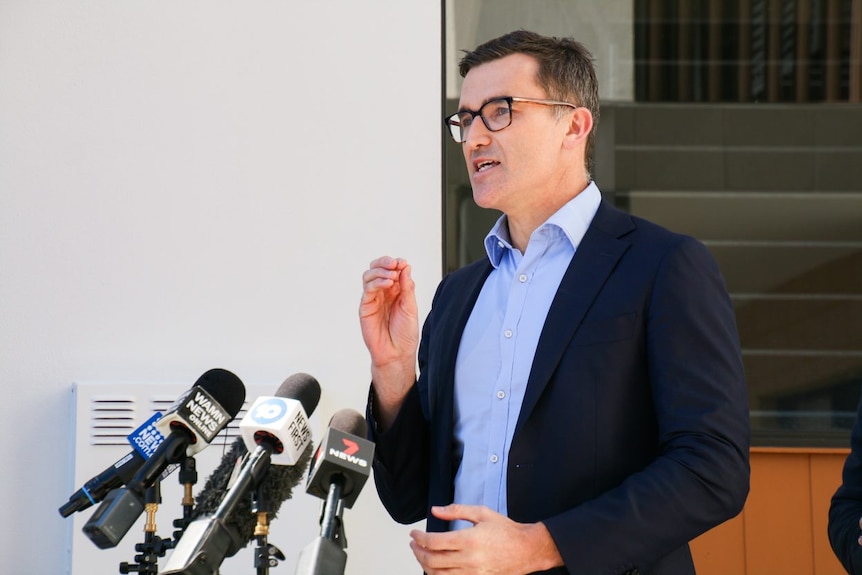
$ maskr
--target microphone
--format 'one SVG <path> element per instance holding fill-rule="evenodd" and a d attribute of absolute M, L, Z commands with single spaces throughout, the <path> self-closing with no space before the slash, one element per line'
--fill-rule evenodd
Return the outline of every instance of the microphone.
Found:
<path fill-rule="evenodd" d="M 144 510 L 146 490 L 155 484 L 159 477 L 169 465 L 180 462 L 205 448 L 220 431 L 236 416 L 245 400 L 245 387 L 237 376 L 225 369 L 212 369 L 203 374 L 191 389 L 186 391 L 154 424 L 164 437 L 149 459 L 142 463 L 131 479 L 127 481 L 125 487 L 111 490 L 82 530 L 96 546 L 103 549 L 116 546 Z"/>
<path fill-rule="evenodd" d="M 364 438 L 366 427 L 365 419 L 356 410 L 344 409 L 333 415 L 326 434 L 315 453 L 305 492 L 325 500 L 321 515 L 321 535 L 302 550 L 298 562 L 297 575 L 332 575 L 343 572 L 346 565 L 346 543 L 341 516 L 344 508 L 351 508 L 355 502 L 370 473 L 374 450 L 374 443 Z"/>
<path fill-rule="evenodd" d="M 70 496 L 69 501 L 58 509 L 62 517 L 67 517 L 75 512 L 84 510 L 104 499 L 108 492 L 127 483 L 135 474 L 143 464 L 145 459 L 138 451 L 132 450 L 103 471 L 86 482 L 83 486 Z"/>
<path fill-rule="evenodd" d="M 342 409 L 334 414 L 329 423 L 329 427 L 314 456 L 306 487 L 306 492 L 322 499 L 326 499 L 334 486 L 338 489 L 339 499 L 346 508 L 351 508 L 356 500 L 370 473 L 374 450 L 374 443 L 365 439 L 366 425 L 365 418 L 353 409 Z"/>
<path fill-rule="evenodd" d="M 240 423 L 241 437 L 237 439 L 207 482 L 198 499 L 199 503 L 193 514 L 197 519 L 189 524 L 170 556 L 162 575 L 210 575 L 216 572 L 226 557 L 234 555 L 256 536 L 265 535 L 267 530 L 261 519 L 263 501 L 268 504 L 268 512 L 275 517 L 282 502 L 291 497 L 293 487 L 301 481 L 312 454 L 310 429 L 307 418 L 314 412 L 320 397 L 320 387 L 316 379 L 306 373 L 291 375 L 280 387 L 275 397 L 261 397 L 256 400 Z M 258 500 L 256 509 L 250 496 L 252 490 L 257 490 Z"/>
<path fill-rule="evenodd" d="M 81 511 L 103 500 L 110 491 L 123 485 L 133 478 L 145 461 L 149 458 L 164 439 L 160 432 L 154 426 L 155 421 L 160 418 L 162 414 L 156 413 L 133 432 L 127 438 L 135 448 L 102 472 L 89 480 L 78 490 L 69 497 L 69 501 L 58 509 L 62 517 L 67 517 L 77 511 Z"/>

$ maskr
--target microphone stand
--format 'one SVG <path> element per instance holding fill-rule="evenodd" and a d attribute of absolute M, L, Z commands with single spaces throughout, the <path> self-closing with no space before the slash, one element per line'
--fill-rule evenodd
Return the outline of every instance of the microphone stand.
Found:
<path fill-rule="evenodd" d="M 320 536 L 313 541 L 302 550 L 300 554 L 296 575 L 343 575 L 347 559 L 345 549 L 347 545 L 342 516 L 343 512 L 342 494 L 344 483 L 344 477 L 337 473 L 333 478 L 328 490 L 321 514 L 321 529 Z"/>
<path fill-rule="evenodd" d="M 191 519 L 194 502 L 192 487 L 197 480 L 196 463 L 194 458 L 190 456 L 184 456 L 180 464 L 179 481 L 184 486 L 183 507 L 183 518 L 174 520 L 173 526 L 181 529 L 173 532 L 174 539 L 163 539 L 156 534 L 155 515 L 162 500 L 159 478 L 153 485 L 147 488 L 145 495 L 145 509 L 146 517 L 144 529 L 144 542 L 135 545 L 135 549 L 139 554 L 134 556 L 135 563 L 121 562 L 119 568 L 121 574 L 136 572 L 142 575 L 158 575 L 158 557 L 164 557 L 167 550 L 174 547 Z"/>
<path fill-rule="evenodd" d="M 145 538 L 143 543 L 136 544 L 135 549 L 139 554 L 134 556 L 134 560 L 138 563 L 121 562 L 119 568 L 120 573 L 126 574 L 136 572 L 142 575 L 157 575 L 157 558 L 164 555 L 166 551 L 170 546 L 170 541 L 162 540 L 156 533 L 155 515 L 161 500 L 160 484 L 156 482 L 155 484 L 147 488 L 145 496 L 145 509 L 146 517 L 144 529 Z"/>
<path fill-rule="evenodd" d="M 271 499 L 265 495 L 262 487 L 264 481 L 260 481 L 256 489 L 252 511 L 257 514 L 257 522 L 254 532 L 256 544 L 254 555 L 254 566 L 256 570 L 256 575 L 268 575 L 270 567 L 274 567 L 278 565 L 279 560 L 284 560 L 285 556 L 277 546 L 268 543 L 269 526 L 268 515 L 273 508 Z"/>
<path fill-rule="evenodd" d="M 179 540 L 191 521 L 195 502 L 193 494 L 193 487 L 197 481 L 198 477 L 196 469 L 196 461 L 194 457 L 187 456 L 180 462 L 179 481 L 183 486 L 183 496 L 182 500 L 183 514 L 182 518 L 173 520 L 173 525 L 176 529 L 173 533 L 173 548 Z"/>
<path fill-rule="evenodd" d="M 333 480 L 329 488 L 326 500 L 322 511 L 321 526 L 321 537 L 325 538 L 337 544 L 342 548 L 346 548 L 347 546 L 342 517 L 343 511 L 342 499 L 343 479 L 340 475 L 336 475 Z"/>

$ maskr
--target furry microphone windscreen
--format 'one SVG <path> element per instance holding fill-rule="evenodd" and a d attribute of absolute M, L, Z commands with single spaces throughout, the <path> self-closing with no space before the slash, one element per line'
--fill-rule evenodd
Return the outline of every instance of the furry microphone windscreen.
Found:
<path fill-rule="evenodd" d="M 259 486 L 261 501 L 269 513 L 269 520 L 277 518 L 282 503 L 292 496 L 293 488 L 302 481 L 313 452 L 313 445 L 309 444 L 295 465 L 290 466 L 284 465 L 270 465 Z M 219 465 L 206 481 L 204 487 L 196 499 L 196 505 L 192 514 L 192 519 L 214 514 L 231 485 L 234 470 L 240 467 L 249 453 L 241 437 L 237 438 L 223 457 Z M 247 543 L 253 540 L 257 519 L 254 509 L 252 493 L 243 498 L 236 508 L 224 522 L 235 529 L 239 539 Z M 228 556 L 234 555 L 241 547 L 229 550 Z"/>

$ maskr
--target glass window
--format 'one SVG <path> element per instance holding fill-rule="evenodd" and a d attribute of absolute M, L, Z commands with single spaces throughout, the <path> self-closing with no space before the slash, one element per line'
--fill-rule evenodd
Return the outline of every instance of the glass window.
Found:
<path fill-rule="evenodd" d="M 845 446 L 862 388 L 862 62 L 862 12 L 852 0 L 607 0 L 600 3 L 542 0 L 451 0 L 446 3 L 446 114 L 456 111 L 461 80 L 456 71 L 461 51 L 517 27 L 581 40 L 593 53 L 598 71 L 603 110 L 597 134 L 595 179 L 607 200 L 632 213 L 703 241 L 719 261 L 735 306 L 748 382 L 754 445 Z M 445 270 L 451 270 L 483 256 L 482 239 L 499 215 L 474 205 L 459 144 L 445 141 Z"/>

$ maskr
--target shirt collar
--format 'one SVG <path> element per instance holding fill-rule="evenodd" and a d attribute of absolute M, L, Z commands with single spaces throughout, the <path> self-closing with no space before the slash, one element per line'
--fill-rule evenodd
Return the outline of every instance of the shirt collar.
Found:
<path fill-rule="evenodd" d="M 591 182 L 586 188 L 565 204 L 544 223 L 537 230 L 541 229 L 547 226 L 554 226 L 561 230 L 576 250 L 587 230 L 601 202 L 601 194 L 595 182 Z M 497 221 L 485 238 L 484 243 L 487 255 L 492 265 L 497 268 L 507 250 L 513 249 L 507 223 L 507 217 L 504 213 Z"/>

